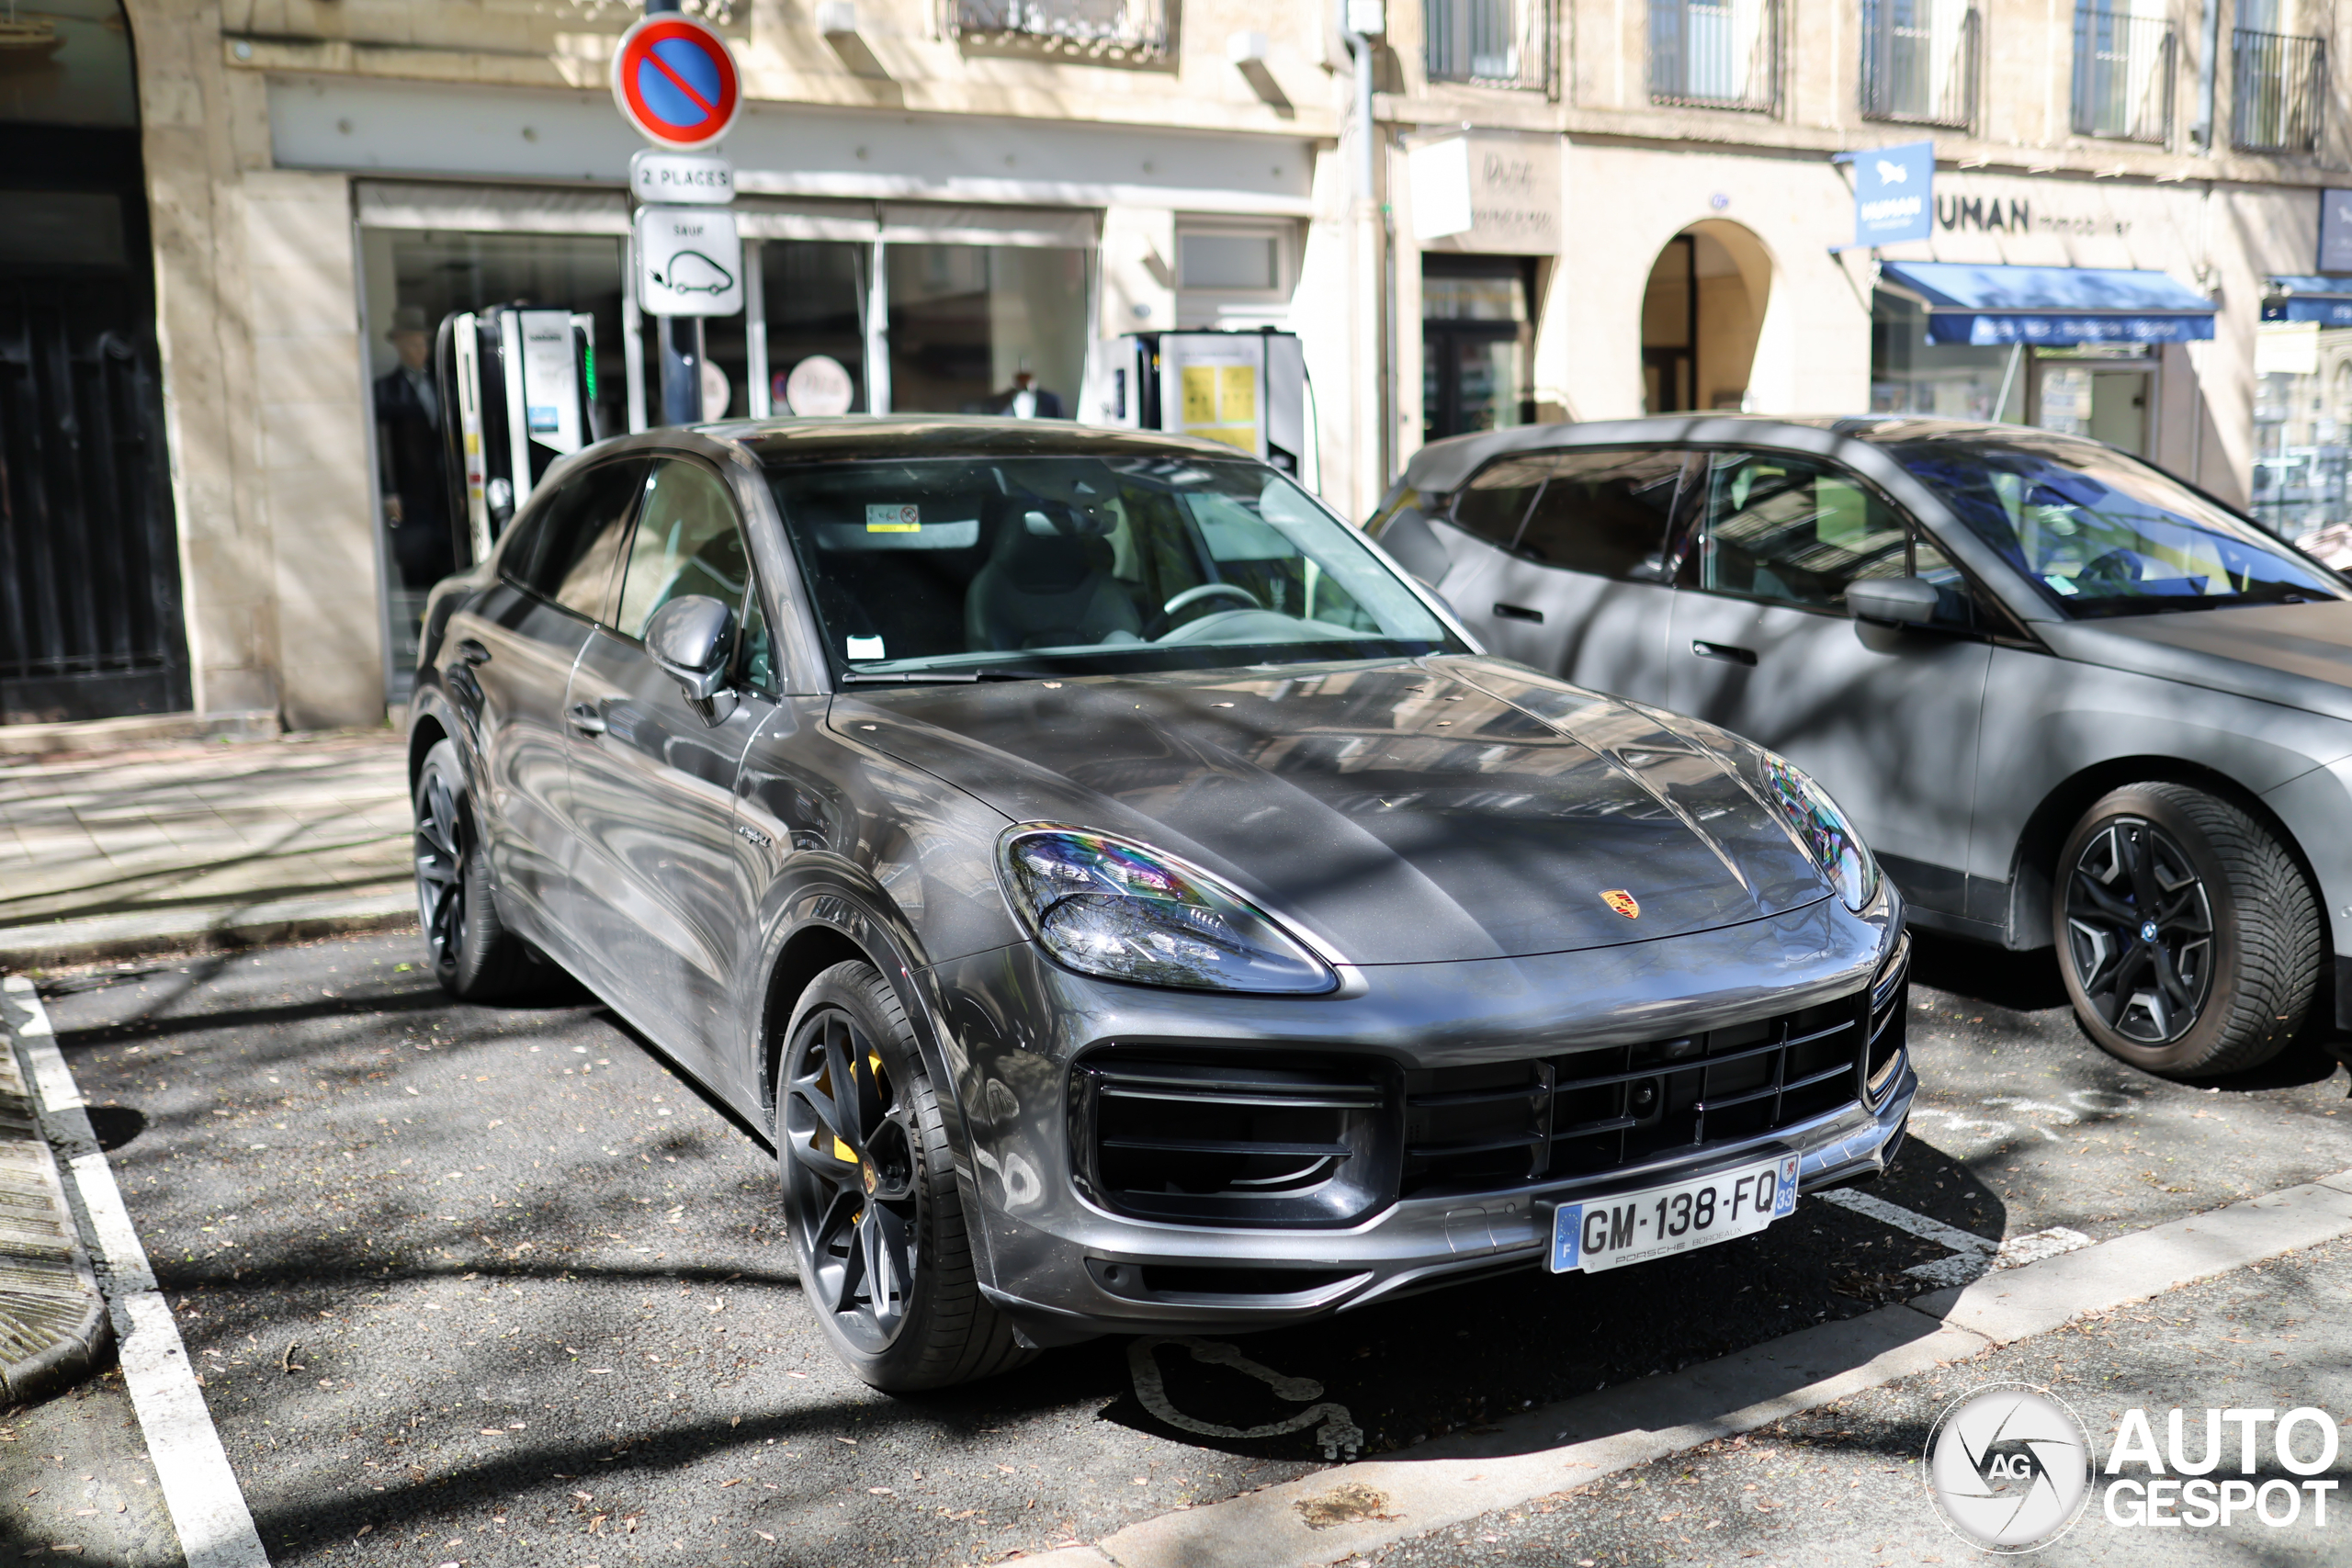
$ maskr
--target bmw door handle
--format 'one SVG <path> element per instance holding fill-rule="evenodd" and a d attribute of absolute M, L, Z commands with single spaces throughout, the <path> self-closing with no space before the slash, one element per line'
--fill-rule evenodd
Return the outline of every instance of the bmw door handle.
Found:
<path fill-rule="evenodd" d="M 1498 618 L 1516 620 L 1540 625 L 1545 620 L 1543 611 L 1498 601 L 1492 607 L 1492 614 Z"/>
<path fill-rule="evenodd" d="M 1758 664 L 1758 656 L 1754 650 L 1740 647 L 1694 639 L 1690 647 L 1695 656 L 1751 667 Z"/>
<path fill-rule="evenodd" d="M 580 734 L 592 737 L 605 734 L 607 724 L 594 705 L 583 702 L 571 705 L 568 712 L 569 720 L 572 728 Z"/>

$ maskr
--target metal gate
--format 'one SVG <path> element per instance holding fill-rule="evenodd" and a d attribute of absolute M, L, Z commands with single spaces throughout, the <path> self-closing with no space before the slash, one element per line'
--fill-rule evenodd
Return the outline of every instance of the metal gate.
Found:
<path fill-rule="evenodd" d="M 134 291 L 110 279 L 50 278 L 0 281 L 0 725 L 186 710 L 190 694 L 159 390 Z"/>

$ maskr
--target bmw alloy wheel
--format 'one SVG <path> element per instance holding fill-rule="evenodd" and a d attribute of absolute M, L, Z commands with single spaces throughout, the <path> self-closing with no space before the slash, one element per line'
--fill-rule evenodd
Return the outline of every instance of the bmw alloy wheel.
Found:
<path fill-rule="evenodd" d="M 2123 818 L 2107 823 L 2081 847 L 2069 871 L 2064 893 L 2068 954 L 2079 989 L 2108 1027 L 2134 1044 L 2160 1047 L 2177 1040 L 2197 1024 L 2211 988 L 2215 946 L 2211 902 L 2186 849 L 2145 818 Z"/>

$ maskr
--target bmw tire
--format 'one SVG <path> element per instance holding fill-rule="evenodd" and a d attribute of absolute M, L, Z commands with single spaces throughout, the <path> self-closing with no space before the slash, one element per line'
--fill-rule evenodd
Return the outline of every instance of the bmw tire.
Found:
<path fill-rule="evenodd" d="M 2234 804 L 2179 783 L 2146 783 L 2114 790 L 2093 805 L 2068 837 L 2057 863 L 2052 907 L 2061 972 L 2078 1019 L 2097 1044 L 2132 1066 L 2167 1077 L 2210 1077 L 2245 1071 L 2276 1057 L 2301 1031 L 2318 988 L 2323 953 L 2319 911 L 2311 884 L 2290 852 L 2269 827 Z"/>
<path fill-rule="evenodd" d="M 1032 1358 L 981 1294 L 946 1129 L 912 1032 L 891 987 L 870 964 L 845 961 L 820 974 L 796 1007 L 779 1061 L 776 1145 L 789 1234 L 804 1294 L 831 1348 L 861 1380 L 888 1393 L 909 1393 L 961 1383 L 1011 1370 Z"/>

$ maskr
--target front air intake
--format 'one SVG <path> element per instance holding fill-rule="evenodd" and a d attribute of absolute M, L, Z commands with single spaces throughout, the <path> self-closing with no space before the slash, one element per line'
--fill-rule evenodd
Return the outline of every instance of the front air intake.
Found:
<path fill-rule="evenodd" d="M 1247 1058 L 1209 1051 L 1114 1046 L 1090 1053 L 1072 1068 L 1073 1139 L 1081 1186 L 1103 1207 L 1138 1217 L 1224 1224 L 1338 1224 L 1351 1222 L 1385 1200 L 1395 1182 L 1382 1126 L 1393 1096 L 1385 1065 L 1364 1060 L 1252 1050 Z"/>

